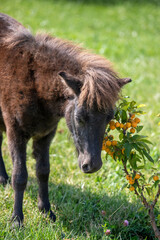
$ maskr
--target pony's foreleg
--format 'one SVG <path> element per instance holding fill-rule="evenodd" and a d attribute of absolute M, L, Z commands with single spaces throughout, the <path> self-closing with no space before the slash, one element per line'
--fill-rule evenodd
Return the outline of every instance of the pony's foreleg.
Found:
<path fill-rule="evenodd" d="M 48 194 L 48 182 L 50 169 L 49 160 L 49 148 L 51 141 L 55 135 L 56 129 L 46 136 L 40 139 L 36 140 L 33 141 L 33 154 L 36 160 L 36 174 L 38 182 L 39 188 L 38 200 L 38 204 L 39 210 L 47 214 L 49 214 L 49 216 L 54 222 L 56 219 L 56 218 L 54 214 L 51 210 L 50 208 L 50 204 Z"/>
<path fill-rule="evenodd" d="M 13 166 L 12 180 L 12 184 L 14 191 L 14 207 L 12 216 L 13 226 L 14 227 L 20 227 L 23 221 L 23 208 L 22 210 L 23 204 L 23 197 L 24 191 L 26 187 L 28 175 L 27 173 L 26 162 L 26 145 L 28 140 L 23 132 L 15 124 L 15 126 L 7 124 L 7 132 L 8 142 L 10 153 L 12 158 Z"/>
<path fill-rule="evenodd" d="M 1 131 L 0 134 L 0 184 L 6 185 L 5 184 L 7 183 L 8 177 L 5 167 L 5 166 L 2 155 L 2 149 L 1 151 L 3 137 Z"/>

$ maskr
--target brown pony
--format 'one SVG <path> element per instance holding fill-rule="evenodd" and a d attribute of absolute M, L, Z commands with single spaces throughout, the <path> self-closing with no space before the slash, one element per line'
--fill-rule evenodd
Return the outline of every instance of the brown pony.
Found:
<path fill-rule="evenodd" d="M 2 132 L 6 131 L 9 149 L 13 163 L 12 183 L 15 193 L 15 200 L 12 218 L 14 223 L 20 225 L 23 220 L 23 213 L 22 208 L 24 191 L 27 183 L 26 152 L 26 146 L 29 139 L 33 138 L 33 153 L 36 160 L 36 174 L 39 186 L 38 205 L 39 209 L 45 213 L 49 212 L 50 218 L 55 220 L 55 216 L 51 210 L 48 195 L 48 181 L 50 168 L 49 163 L 49 149 L 50 143 L 55 134 L 59 120 L 64 116 L 73 137 L 78 154 L 78 160 L 80 168 L 84 173 L 92 173 L 100 169 L 102 165 L 101 156 L 101 150 L 103 137 L 106 125 L 113 117 L 115 103 L 122 86 L 131 81 L 130 78 L 120 79 L 111 67 L 109 62 L 102 57 L 92 54 L 69 42 L 53 37 L 46 35 L 39 35 L 34 36 L 18 22 L 5 14 L 0 14 L 0 141 L 2 144 Z M 0 183 L 5 184 L 8 178 L 0 149 Z"/>

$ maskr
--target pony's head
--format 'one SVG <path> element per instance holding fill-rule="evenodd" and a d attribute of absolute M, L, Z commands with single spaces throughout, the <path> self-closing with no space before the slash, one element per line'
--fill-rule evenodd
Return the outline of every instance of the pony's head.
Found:
<path fill-rule="evenodd" d="M 124 79 L 117 79 L 112 82 L 113 79 L 109 79 L 112 81 L 103 81 L 105 80 L 100 78 L 106 76 L 101 76 L 95 72 L 89 71 L 87 75 L 83 76 L 83 81 L 71 75 L 64 72 L 60 72 L 59 74 L 63 79 L 67 85 L 74 93 L 74 97 L 70 100 L 66 110 L 65 116 L 67 124 L 71 133 L 73 137 L 78 154 L 78 160 L 80 169 L 85 173 L 92 173 L 97 171 L 102 167 L 101 153 L 102 143 L 105 131 L 106 126 L 114 116 L 114 109 L 115 101 L 117 100 L 119 91 L 122 86 L 131 81 L 132 80 L 128 78 Z"/>

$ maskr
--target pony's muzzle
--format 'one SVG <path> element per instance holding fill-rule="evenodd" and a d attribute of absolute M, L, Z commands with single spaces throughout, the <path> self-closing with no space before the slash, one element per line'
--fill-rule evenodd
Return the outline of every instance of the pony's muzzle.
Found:
<path fill-rule="evenodd" d="M 83 172 L 86 173 L 93 173 L 99 170 L 102 166 L 102 162 L 101 158 L 90 158 L 92 159 L 87 159 L 83 161 L 82 162 L 80 167 Z"/>

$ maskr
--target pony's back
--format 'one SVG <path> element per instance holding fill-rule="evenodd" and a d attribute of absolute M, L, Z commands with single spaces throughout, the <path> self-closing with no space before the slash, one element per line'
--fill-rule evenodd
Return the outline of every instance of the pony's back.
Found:
<path fill-rule="evenodd" d="M 21 24 L 14 19 L 9 16 L 6 15 L 2 13 L 0 13 L 0 37 L 4 36 L 5 35 L 10 32 L 15 31 L 16 31 L 20 28 L 24 28 Z"/>

